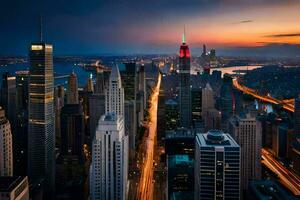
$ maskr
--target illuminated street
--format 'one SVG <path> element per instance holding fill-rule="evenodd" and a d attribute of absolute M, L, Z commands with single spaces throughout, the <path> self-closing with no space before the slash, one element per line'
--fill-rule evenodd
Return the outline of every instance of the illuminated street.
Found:
<path fill-rule="evenodd" d="M 262 149 L 262 159 L 263 157 L 262 163 L 268 168 L 276 174 L 280 180 L 281 183 L 292 191 L 294 195 L 300 195 L 300 178 L 281 164 L 280 162 L 276 160 L 268 150 L 264 149 Z"/>
<path fill-rule="evenodd" d="M 149 118 L 148 131 L 148 135 L 145 142 L 145 151 L 144 163 L 142 164 L 140 181 L 138 185 L 137 198 L 138 199 L 143 199 L 148 200 L 152 199 L 153 187 L 153 164 L 154 154 L 155 148 L 154 150 L 156 136 L 157 122 L 157 114 L 158 100 L 159 92 L 161 81 L 161 75 L 159 74 L 156 87 L 153 90 L 153 92 L 149 99 Z"/>
<path fill-rule="evenodd" d="M 282 105 L 284 109 L 285 109 L 289 111 L 294 112 L 294 101 L 292 100 L 279 100 L 272 97 L 268 95 L 266 96 L 259 95 L 256 91 L 252 89 L 247 87 L 240 84 L 237 79 L 233 79 L 233 85 L 235 88 L 260 100 L 266 102 L 278 105 Z"/>

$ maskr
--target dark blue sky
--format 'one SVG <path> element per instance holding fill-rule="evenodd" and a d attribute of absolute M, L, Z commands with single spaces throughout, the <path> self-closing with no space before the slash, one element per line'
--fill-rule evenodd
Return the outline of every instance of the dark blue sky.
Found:
<path fill-rule="evenodd" d="M 187 25 L 187 39 L 192 49 L 199 51 L 202 43 L 207 43 L 210 47 L 214 47 L 227 54 L 234 54 L 240 51 L 242 46 L 244 54 L 256 54 L 256 49 L 267 48 L 278 53 L 277 49 L 287 49 L 293 53 L 297 54 L 299 50 L 297 40 L 300 35 L 299 23 L 293 25 L 291 19 L 285 17 L 287 12 L 294 13 L 290 16 L 294 18 L 298 15 L 293 9 L 300 8 L 299 3 L 295 0 L 287 0 L 283 2 L 278 0 L 150 0 L 146 1 L 141 0 L 9 0 L 1 0 L 0 15 L 0 55 L 26 55 L 28 46 L 32 42 L 38 40 L 38 18 L 41 13 L 44 17 L 44 40 L 54 45 L 55 54 L 60 55 L 74 54 L 81 55 L 149 53 L 177 53 L 183 27 Z M 287 21 L 291 22 L 289 26 L 276 29 L 276 23 L 286 24 Z M 243 40 L 246 36 L 254 39 L 247 41 Z M 282 11 L 282 17 L 274 12 Z M 271 21 L 277 17 L 282 20 Z M 266 30 L 260 30 L 266 25 Z M 244 33 L 245 37 L 239 38 Z"/>

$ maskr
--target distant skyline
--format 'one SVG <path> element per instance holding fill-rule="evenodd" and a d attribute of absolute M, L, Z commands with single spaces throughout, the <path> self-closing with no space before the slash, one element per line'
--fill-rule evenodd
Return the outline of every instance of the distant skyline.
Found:
<path fill-rule="evenodd" d="M 191 0 L 154 0 L 150 1 L 136 0 L 91 0 L 87 1 L 81 0 L 68 1 L 64 0 L 30 0 L 24 1 L 12 0 L 3 2 L 0 9 L 0 55 L 27 55 L 29 44 L 38 40 L 38 23 L 40 14 L 44 15 L 44 35 L 45 41 L 53 44 L 55 55 L 71 55 L 132 54 L 177 53 L 181 39 L 184 25 L 186 26 L 187 42 L 191 48 L 191 55 L 200 55 L 203 42 L 208 45 L 208 49 L 216 48 L 220 54 L 229 55 L 260 55 L 266 53 L 266 56 L 296 56 L 300 54 L 300 1 L 296 0 Z"/>

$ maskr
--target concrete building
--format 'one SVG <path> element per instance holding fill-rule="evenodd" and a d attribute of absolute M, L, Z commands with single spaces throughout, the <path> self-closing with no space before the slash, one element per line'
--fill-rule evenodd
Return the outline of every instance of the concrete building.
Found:
<path fill-rule="evenodd" d="M 15 128 L 13 136 L 13 146 L 14 168 L 14 175 L 19 175 L 23 176 L 27 175 L 27 149 L 28 140 L 27 142 L 28 124 L 28 95 L 29 71 L 17 71 L 16 74 L 16 111 L 16 121 Z"/>
<path fill-rule="evenodd" d="M 109 81 L 109 86 L 106 92 L 106 94 L 105 99 L 106 97 L 105 103 L 106 101 L 105 105 L 106 113 L 115 113 L 116 115 L 120 115 L 124 117 L 124 90 L 122 86 L 121 77 L 119 71 L 118 66 L 114 66 L 112 69 Z"/>
<path fill-rule="evenodd" d="M 249 116 L 235 116 L 230 119 L 229 124 L 229 129 L 230 133 L 235 140 L 241 147 L 241 186 L 244 195 L 248 188 L 250 181 L 255 180 L 261 180 L 261 162 L 262 136 L 262 129 L 261 124 L 256 118 Z"/>
<path fill-rule="evenodd" d="M 78 159 L 82 161 L 83 159 L 83 155 L 84 133 L 84 116 L 82 108 L 83 107 L 79 104 L 67 104 L 62 108 L 61 113 L 61 155 L 66 156 L 68 155 L 77 156 Z"/>
<path fill-rule="evenodd" d="M 90 170 L 90 197 L 92 200 L 96 200 L 100 199 L 105 200 L 117 199 L 124 200 L 126 199 L 127 177 L 128 169 L 128 136 L 125 135 L 124 124 L 124 120 L 122 116 L 111 113 L 107 113 L 100 118 L 95 137 L 93 142 L 92 159 L 92 164 Z"/>
<path fill-rule="evenodd" d="M 29 200 L 29 187 L 27 175 L 26 177 L 20 176 L 16 176 L 10 177 L 4 176 L 6 177 L 0 177 L 0 199 L 3 200 Z"/>
<path fill-rule="evenodd" d="M 208 199 L 225 199 L 240 200 L 240 147 L 229 134 L 226 134 L 221 131 L 216 130 L 212 130 L 207 133 L 196 134 L 195 153 L 195 200 Z"/>
<path fill-rule="evenodd" d="M 79 103 L 78 90 L 78 83 L 77 76 L 74 72 L 69 76 L 68 80 L 67 97 L 67 104 L 77 104 Z"/>
<path fill-rule="evenodd" d="M 5 116 L 5 111 L 0 106 L 0 176 L 13 176 L 13 149 L 12 138 L 11 127 L 10 123 L 6 117 Z"/>

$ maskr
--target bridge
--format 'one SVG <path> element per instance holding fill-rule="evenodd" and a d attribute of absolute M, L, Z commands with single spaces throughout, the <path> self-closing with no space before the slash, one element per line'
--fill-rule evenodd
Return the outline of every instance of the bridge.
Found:
<path fill-rule="evenodd" d="M 234 78 L 232 81 L 234 87 L 239 90 L 246 94 L 250 95 L 255 98 L 261 100 L 261 101 L 273 104 L 282 106 L 285 110 L 287 110 L 291 112 L 294 112 L 294 99 L 290 99 L 282 100 L 277 99 L 271 96 L 269 95 L 271 94 L 263 95 L 259 94 L 256 90 L 249 88 L 239 83 L 237 78 Z"/>

